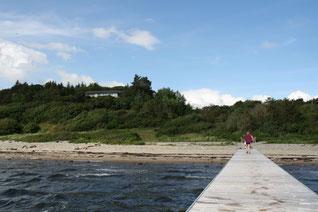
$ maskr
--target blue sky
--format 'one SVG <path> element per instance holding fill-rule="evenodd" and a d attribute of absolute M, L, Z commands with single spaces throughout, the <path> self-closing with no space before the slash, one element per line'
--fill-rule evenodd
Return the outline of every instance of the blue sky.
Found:
<path fill-rule="evenodd" d="M 49 80 L 76 83 L 80 81 L 88 82 L 98 82 L 105 85 L 125 84 L 131 82 L 135 73 L 147 76 L 152 80 L 154 89 L 169 87 L 183 92 L 189 101 L 199 106 L 203 104 L 231 104 L 237 100 L 255 98 L 263 99 L 268 96 L 279 98 L 285 97 L 309 99 L 318 96 L 318 1 L 313 0 L 205 1 L 174 0 L 146 1 L 135 0 L 127 1 L 39 1 L 28 1 L 2 0 L 0 6 L 0 88 L 10 87 L 16 79 L 39 84 Z"/>

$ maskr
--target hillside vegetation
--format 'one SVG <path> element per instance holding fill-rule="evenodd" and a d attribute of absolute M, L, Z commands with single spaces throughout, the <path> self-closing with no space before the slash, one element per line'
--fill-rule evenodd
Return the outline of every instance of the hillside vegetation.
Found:
<path fill-rule="evenodd" d="M 238 102 L 232 106 L 211 106 L 196 110 L 186 103 L 185 98 L 178 92 L 165 87 L 156 91 L 152 91 L 151 82 L 148 78 L 136 75 L 132 83 L 123 87 L 107 88 L 94 84 L 87 85 L 81 84 L 75 86 L 58 84 L 54 82 L 49 82 L 43 85 L 30 85 L 17 82 L 12 88 L 0 90 L 0 140 L 11 139 L 31 142 L 38 141 L 47 141 L 68 140 L 72 142 L 88 142 L 142 144 L 148 141 L 239 141 L 243 133 L 247 130 L 252 130 L 259 140 L 271 142 L 318 143 L 318 99 L 306 102 L 302 100 L 290 101 L 286 99 L 282 100 L 269 99 L 264 103 L 257 101 Z M 94 98 L 85 96 L 85 92 L 102 90 L 109 89 L 123 90 L 118 99 L 110 96 Z"/>

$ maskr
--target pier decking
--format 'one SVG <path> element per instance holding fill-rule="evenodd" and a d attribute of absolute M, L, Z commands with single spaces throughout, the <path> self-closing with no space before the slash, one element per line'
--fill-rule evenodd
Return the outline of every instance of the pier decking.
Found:
<path fill-rule="evenodd" d="M 258 151 L 253 149 L 251 154 L 246 154 L 244 150 L 238 150 L 222 170 L 206 188 L 190 207 L 187 211 L 191 212 L 204 211 L 290 211 L 294 212 L 299 211 L 318 211 L 318 195 L 293 177 Z"/>

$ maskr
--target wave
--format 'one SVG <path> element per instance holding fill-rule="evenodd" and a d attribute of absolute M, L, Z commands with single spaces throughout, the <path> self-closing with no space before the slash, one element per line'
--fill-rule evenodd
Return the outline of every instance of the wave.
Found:
<path fill-rule="evenodd" d="M 54 180 L 66 178 L 68 175 L 63 174 L 59 173 L 55 174 L 53 174 L 49 176 L 48 177 L 49 180 Z"/>
<path fill-rule="evenodd" d="M 56 193 L 51 195 L 47 198 L 50 200 L 60 201 L 68 199 L 66 198 L 68 197 L 64 194 L 60 193 Z"/>
<path fill-rule="evenodd" d="M 0 208 L 4 208 L 10 206 L 10 205 L 14 205 L 15 203 L 15 201 L 9 200 L 0 200 Z"/>
<path fill-rule="evenodd" d="M 85 174 L 79 174 L 75 176 L 77 177 L 107 177 L 114 176 L 114 174 L 106 173 L 89 173 Z"/>
<path fill-rule="evenodd" d="M 22 171 L 22 172 L 17 173 L 10 176 L 10 177 L 14 177 L 27 176 L 34 176 L 39 175 L 35 173 Z"/>
<path fill-rule="evenodd" d="M 58 170 L 58 172 L 68 172 L 77 171 L 77 169 L 73 168 L 66 168 L 64 169 Z"/>
<path fill-rule="evenodd" d="M 168 175 L 163 177 L 160 179 L 165 180 L 185 180 L 186 178 L 186 176 L 182 176 L 178 175 L 179 176 L 172 175 Z"/>
<path fill-rule="evenodd" d="M 191 170 L 187 171 L 175 169 L 171 169 L 164 172 L 171 173 L 176 173 L 191 174 L 198 173 L 202 173 L 202 171 L 197 170 L 199 171 L 189 171 Z"/>
<path fill-rule="evenodd" d="M 191 179 L 210 179 L 210 177 L 199 176 L 195 176 L 190 175 L 186 176 L 186 178 Z"/>
<path fill-rule="evenodd" d="M 303 177 L 302 176 L 301 181 L 314 182 L 318 182 L 318 179 L 317 178 L 313 178 Z"/>
<path fill-rule="evenodd" d="M 32 178 L 24 182 L 27 183 L 40 182 L 42 179 L 39 177 L 36 177 Z"/>
<path fill-rule="evenodd" d="M 6 190 L 1 194 L 8 197 L 22 196 L 26 195 L 31 196 L 40 196 L 45 195 L 48 193 L 41 191 L 34 191 L 32 190 L 20 189 L 11 188 Z"/>
<path fill-rule="evenodd" d="M 162 202 L 171 202 L 174 200 L 166 196 L 159 196 L 161 197 L 157 197 L 155 200 L 155 201 Z"/>
<path fill-rule="evenodd" d="M 189 175 L 168 175 L 163 177 L 160 179 L 165 180 L 180 180 L 195 179 L 210 179 L 210 177 L 199 176 Z"/>
<path fill-rule="evenodd" d="M 98 168 L 100 169 L 96 169 L 96 171 L 101 172 L 127 172 L 130 170 L 122 169 L 118 169 L 104 168 Z"/>

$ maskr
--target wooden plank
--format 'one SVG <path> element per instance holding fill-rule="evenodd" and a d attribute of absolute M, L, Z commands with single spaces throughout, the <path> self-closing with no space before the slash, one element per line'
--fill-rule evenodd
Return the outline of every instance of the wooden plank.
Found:
<path fill-rule="evenodd" d="M 187 211 L 191 212 L 204 211 L 293 211 L 318 211 L 318 195 L 293 177 L 281 168 L 255 149 L 253 149 L 251 154 L 246 154 L 244 150 L 238 150 L 226 165 L 189 208 Z"/>

